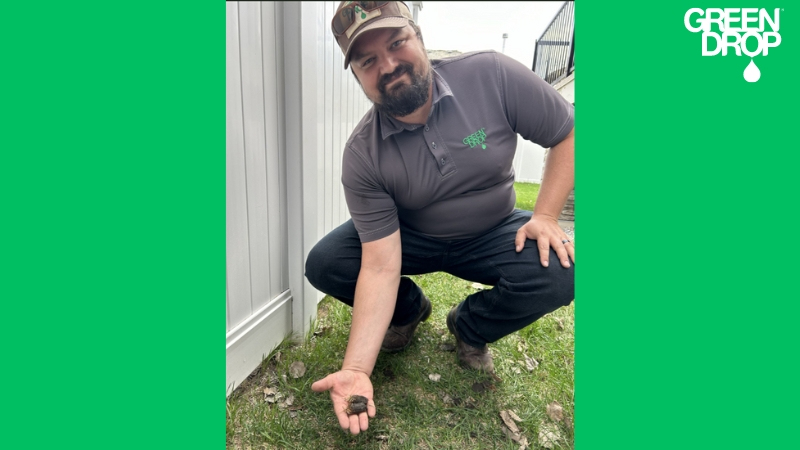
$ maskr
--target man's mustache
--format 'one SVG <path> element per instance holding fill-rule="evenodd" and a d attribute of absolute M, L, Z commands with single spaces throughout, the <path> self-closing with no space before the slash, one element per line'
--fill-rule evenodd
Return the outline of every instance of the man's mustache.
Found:
<path fill-rule="evenodd" d="M 399 65 L 394 72 L 385 75 L 381 77 L 380 90 L 385 92 L 387 85 L 405 73 L 412 74 L 413 69 L 411 65 Z"/>

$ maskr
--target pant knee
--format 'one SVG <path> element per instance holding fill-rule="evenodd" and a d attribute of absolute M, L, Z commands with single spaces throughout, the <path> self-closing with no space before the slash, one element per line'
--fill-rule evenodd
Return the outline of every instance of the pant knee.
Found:
<path fill-rule="evenodd" d="M 323 280 L 322 274 L 326 273 L 326 268 L 329 264 L 325 253 L 319 249 L 319 244 L 317 244 L 309 253 L 305 263 L 305 276 L 311 285 L 318 289 L 321 287 Z"/>
<path fill-rule="evenodd" d="M 528 300 L 525 302 L 532 300 L 550 310 L 569 305 L 574 299 L 574 270 L 572 266 L 568 268 L 563 268 L 560 264 L 557 266 L 553 266 L 541 271 L 534 277 L 521 281 L 509 283 L 508 289 L 515 291 L 517 296 Z"/>
<path fill-rule="evenodd" d="M 360 267 L 360 248 L 353 248 L 344 243 L 326 236 L 311 249 L 305 262 L 305 275 L 310 284 L 318 290 L 327 294 L 339 297 L 352 297 Z"/>

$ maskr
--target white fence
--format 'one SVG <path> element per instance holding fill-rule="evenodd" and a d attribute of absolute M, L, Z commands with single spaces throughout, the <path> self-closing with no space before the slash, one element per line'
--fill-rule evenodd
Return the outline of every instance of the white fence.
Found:
<path fill-rule="evenodd" d="M 370 105 L 351 74 L 343 69 L 342 55 L 328 28 L 338 2 L 228 2 L 226 6 L 227 79 L 226 86 L 227 127 L 226 154 L 227 247 L 226 340 L 226 385 L 228 394 L 259 364 L 264 356 L 288 334 L 307 332 L 321 295 L 306 282 L 303 273 L 306 254 L 323 235 L 346 220 L 348 215 L 341 188 L 341 153 L 347 137 Z"/>

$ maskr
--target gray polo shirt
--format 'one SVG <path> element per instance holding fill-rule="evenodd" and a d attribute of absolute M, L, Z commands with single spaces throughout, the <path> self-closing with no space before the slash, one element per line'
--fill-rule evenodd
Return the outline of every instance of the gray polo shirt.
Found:
<path fill-rule="evenodd" d="M 362 242 L 374 241 L 392 234 L 401 225 L 438 239 L 453 240 L 475 237 L 497 225 L 513 211 L 515 203 L 513 160 L 517 144 L 517 134 L 546 148 L 554 146 L 566 137 L 574 126 L 574 107 L 526 66 L 502 54 L 488 51 L 466 54 L 443 60 L 433 60 L 433 106 L 426 125 L 408 125 L 376 111 L 374 107 L 363 117 L 347 141 L 343 156 L 342 180 L 349 211 Z"/>

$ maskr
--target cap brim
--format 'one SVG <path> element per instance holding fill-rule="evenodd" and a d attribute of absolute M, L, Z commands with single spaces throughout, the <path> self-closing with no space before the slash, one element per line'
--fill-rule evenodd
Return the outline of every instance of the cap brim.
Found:
<path fill-rule="evenodd" d="M 404 17 L 385 17 L 387 18 L 378 19 L 360 29 L 350 40 L 350 42 L 345 53 L 344 62 L 344 69 L 347 69 L 349 65 L 350 53 L 355 42 L 363 33 L 373 29 L 386 28 L 402 28 L 410 23 L 408 19 Z"/>

